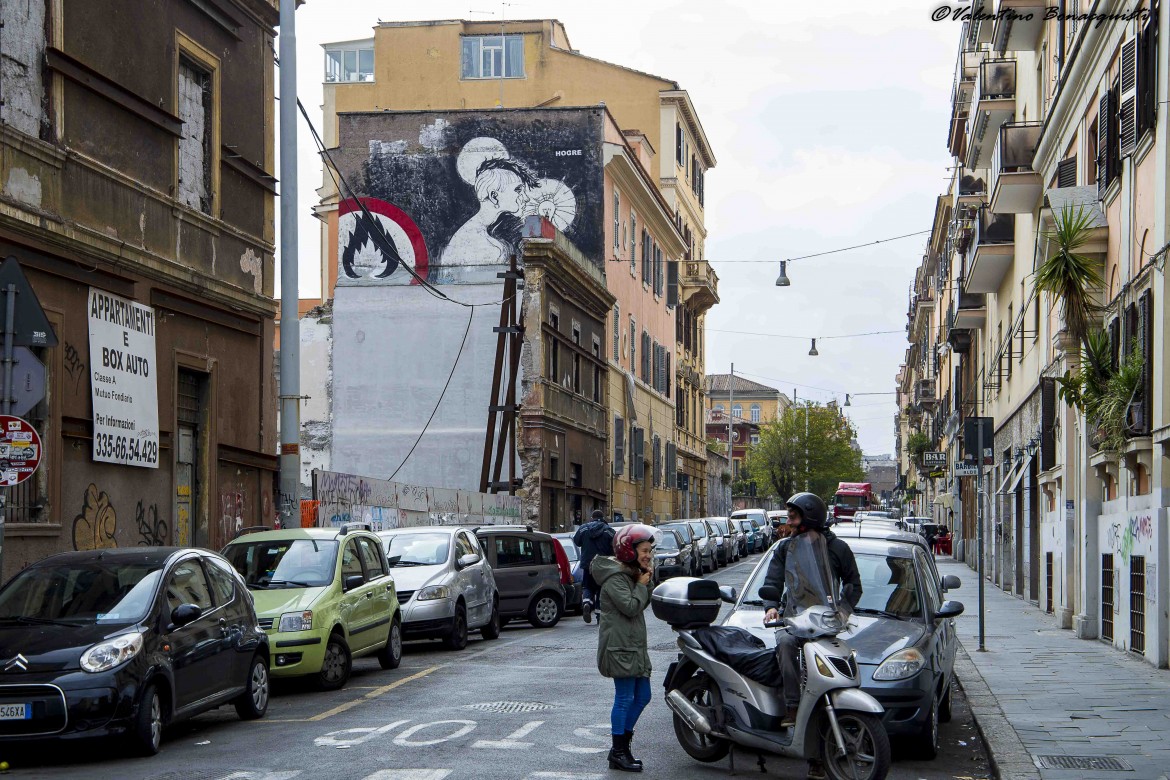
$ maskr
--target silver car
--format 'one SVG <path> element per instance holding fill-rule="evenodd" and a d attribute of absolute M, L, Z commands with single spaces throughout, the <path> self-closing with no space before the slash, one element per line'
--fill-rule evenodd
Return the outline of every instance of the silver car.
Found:
<path fill-rule="evenodd" d="M 717 540 L 723 539 L 712 534 L 710 526 L 702 519 L 692 519 L 684 521 L 691 528 L 696 544 L 696 552 L 699 558 L 700 568 L 700 574 L 715 571 L 719 568 L 719 558 L 717 550 Z"/>
<path fill-rule="evenodd" d="M 447 648 L 457 650 L 466 646 L 469 630 L 479 630 L 483 639 L 494 639 L 499 636 L 501 625 L 498 592 L 493 572 L 476 536 L 469 529 L 443 526 L 407 527 L 378 533 L 395 583 L 402 613 L 404 639 L 441 638 Z"/>

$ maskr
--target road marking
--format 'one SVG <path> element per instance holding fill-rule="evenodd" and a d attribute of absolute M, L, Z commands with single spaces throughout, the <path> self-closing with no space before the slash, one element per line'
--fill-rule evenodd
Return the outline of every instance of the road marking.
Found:
<path fill-rule="evenodd" d="M 376 688 L 360 698 L 346 702 L 331 709 L 306 719 L 296 719 L 282 722 L 315 722 L 323 720 L 346 711 L 365 701 L 375 699 L 396 688 L 408 683 L 426 676 L 446 666 L 445 664 L 429 667 L 413 675 L 399 679 L 387 685 Z"/>
<path fill-rule="evenodd" d="M 606 723 L 587 727 L 577 728 L 573 731 L 575 735 L 587 739 L 604 743 L 609 741 L 610 724 Z M 565 752 L 580 754 L 593 754 L 605 752 L 606 748 L 602 747 L 582 747 L 574 745 L 558 745 L 557 748 Z M 592 730 L 604 729 L 604 734 L 595 734 Z"/>
<path fill-rule="evenodd" d="M 290 780 L 303 773 L 300 769 L 291 771 L 277 772 L 253 771 L 237 771 L 217 779 L 219 780 Z"/>
<path fill-rule="evenodd" d="M 420 724 L 407 729 L 394 739 L 394 743 L 401 746 L 431 746 L 467 735 L 479 725 L 475 721 L 465 720 L 445 720 Z M 459 729 L 447 736 L 431 740 L 409 740 L 413 735 L 422 730 L 436 726 L 444 725 L 446 724 L 462 724 Z"/>
<path fill-rule="evenodd" d="M 485 642 L 485 647 L 463 656 L 460 662 L 465 662 L 472 659 L 477 658 L 494 650 L 506 648 L 519 643 L 527 641 L 530 637 L 525 636 L 504 642 L 494 641 Z"/>
<path fill-rule="evenodd" d="M 594 773 L 580 773 L 549 771 L 538 771 L 528 775 L 525 780 L 602 780 L 603 775 Z"/>
<path fill-rule="evenodd" d="M 376 772 L 367 776 L 362 780 L 443 780 L 451 774 L 453 770 L 449 769 L 388 769 Z"/>
<path fill-rule="evenodd" d="M 348 748 L 368 741 L 378 736 L 410 722 L 409 720 L 399 720 L 383 726 L 375 728 L 371 727 L 360 727 L 331 732 L 314 740 L 315 745 L 321 747 L 330 746 L 340 748 Z M 350 734 L 359 735 L 349 738 L 339 738 L 340 735 Z"/>
<path fill-rule="evenodd" d="M 545 721 L 533 721 L 526 724 L 501 740 L 479 740 L 472 745 L 473 748 L 500 749 L 524 749 L 532 747 L 533 743 L 519 741 L 530 734 L 542 725 Z"/>

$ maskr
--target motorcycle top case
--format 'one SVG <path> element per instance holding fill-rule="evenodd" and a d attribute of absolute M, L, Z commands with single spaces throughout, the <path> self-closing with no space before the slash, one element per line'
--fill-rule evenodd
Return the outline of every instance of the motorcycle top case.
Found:
<path fill-rule="evenodd" d="M 675 577 L 661 584 L 652 593 L 651 606 L 656 617 L 675 627 L 680 626 L 709 625 L 716 619 L 721 605 L 718 583 L 711 580 L 687 577 Z"/>

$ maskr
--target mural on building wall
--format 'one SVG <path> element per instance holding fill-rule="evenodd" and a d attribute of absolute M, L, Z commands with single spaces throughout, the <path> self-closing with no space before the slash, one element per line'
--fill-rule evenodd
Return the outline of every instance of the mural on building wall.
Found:
<path fill-rule="evenodd" d="M 342 114 L 342 152 L 339 166 L 349 182 L 364 192 L 362 197 L 341 202 L 338 223 L 338 285 L 418 284 L 405 265 L 433 284 L 496 283 L 499 270 L 518 245 L 525 217 L 543 215 L 564 232 L 587 257 L 602 261 L 603 217 L 601 155 L 601 115 L 597 109 L 527 110 L 496 112 Z"/>
<path fill-rule="evenodd" d="M 116 547 L 117 516 L 108 494 L 97 487 L 94 483 L 89 483 L 83 499 L 83 505 L 80 513 L 75 517 L 73 525 L 73 545 L 75 550 L 90 550 Z"/>

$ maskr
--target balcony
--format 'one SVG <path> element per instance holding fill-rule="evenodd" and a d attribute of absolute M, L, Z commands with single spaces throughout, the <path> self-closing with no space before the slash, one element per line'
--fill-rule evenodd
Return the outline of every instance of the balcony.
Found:
<path fill-rule="evenodd" d="M 937 401 L 934 379 L 922 379 L 917 382 L 914 387 L 914 403 L 923 408 L 933 408 Z"/>
<path fill-rule="evenodd" d="M 911 304 L 910 330 L 911 334 L 919 334 L 923 332 L 929 320 L 930 315 L 935 306 L 934 294 L 932 290 L 927 290 L 912 299 Z"/>
<path fill-rule="evenodd" d="M 996 7 L 997 17 L 992 35 L 993 45 L 996 51 L 1034 51 L 1043 26 L 1046 6 L 1051 5 L 1050 0 L 999 0 Z"/>
<path fill-rule="evenodd" d="M 1013 214 L 1001 214 L 993 215 L 983 210 L 976 223 L 976 230 L 973 240 L 973 253 L 969 271 L 963 291 L 969 293 L 996 293 L 1014 258 L 1015 218 Z"/>
<path fill-rule="evenodd" d="M 1032 167 L 1041 132 L 1041 123 L 1013 123 L 1002 126 L 992 162 L 992 173 L 990 210 L 997 214 L 1017 214 L 1032 213 L 1043 190 L 1042 177 Z"/>
<path fill-rule="evenodd" d="M 693 305 L 700 313 L 709 309 L 719 303 L 718 286 L 718 277 L 708 263 L 704 261 L 683 261 L 679 281 L 682 300 Z"/>
<path fill-rule="evenodd" d="M 970 131 L 965 159 L 966 167 L 972 169 L 984 169 L 990 165 L 994 146 L 1001 127 L 1015 114 L 1016 72 L 1016 61 L 1007 59 L 981 61 L 973 95 L 973 105 L 968 121 Z"/>
<path fill-rule="evenodd" d="M 957 172 L 957 185 L 954 204 L 956 208 L 964 206 L 978 206 L 987 202 L 988 192 L 987 183 L 985 178 L 966 168 L 959 168 Z"/>
<path fill-rule="evenodd" d="M 1040 213 L 1040 231 L 1049 231 L 1055 228 L 1055 216 L 1067 210 L 1074 214 L 1082 212 L 1091 218 L 1087 240 L 1077 251 L 1082 254 L 1103 255 L 1107 253 L 1108 245 L 1108 221 L 1097 198 L 1097 189 L 1095 185 L 1048 189 L 1044 196 L 1043 207 Z"/>

